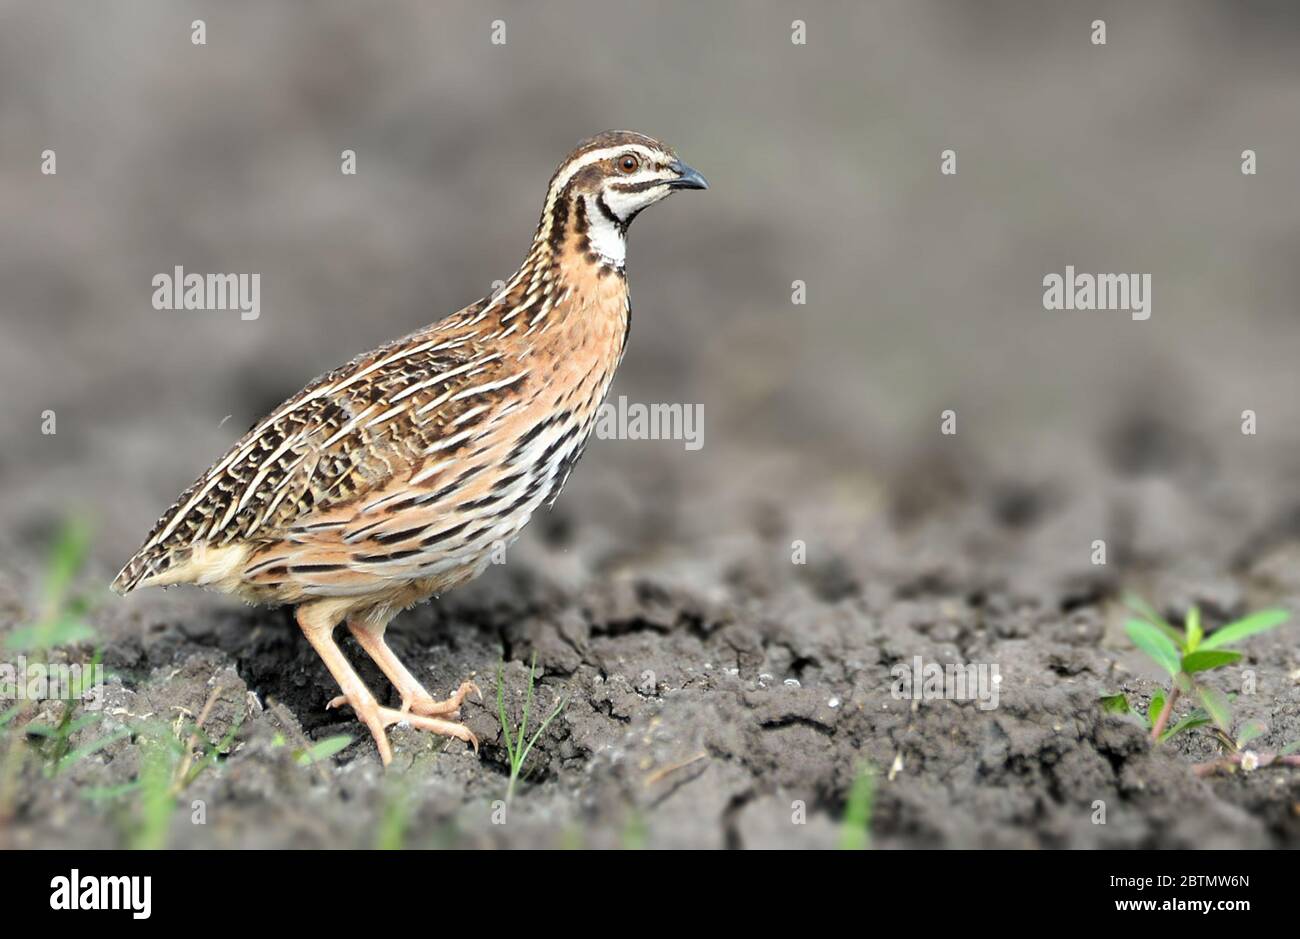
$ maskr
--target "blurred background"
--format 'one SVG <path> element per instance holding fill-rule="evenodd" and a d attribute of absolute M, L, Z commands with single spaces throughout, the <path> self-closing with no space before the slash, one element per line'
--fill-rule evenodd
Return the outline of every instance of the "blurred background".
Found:
<path fill-rule="evenodd" d="M 710 180 L 709 192 L 674 199 L 639 218 L 629 237 L 633 340 L 612 392 L 633 401 L 702 403 L 705 442 L 595 441 L 553 514 L 521 544 L 523 564 L 570 586 L 640 555 L 663 572 L 728 565 L 770 538 L 779 562 L 803 539 L 819 589 L 916 579 L 935 563 L 1057 598 L 1100 576 L 1088 562 L 1092 539 L 1107 538 L 1115 561 L 1214 593 L 1229 610 L 1249 588 L 1242 571 L 1296 591 L 1300 454 L 1299 345 L 1300 5 L 1280 2 L 989 2 L 715 3 L 453 2 L 0 3 L 0 528 L 7 605 L 20 620 L 52 532 L 71 514 L 94 522 L 89 572 L 106 583 L 172 499 L 254 421 L 317 374 L 483 296 L 524 257 L 551 171 L 579 139 L 606 128 L 632 128 L 664 139 Z M 153 310 L 151 278 L 180 264 L 188 271 L 260 273 L 261 315 Z M 1136 323 L 1124 311 L 1044 311 L 1042 278 L 1065 270 L 1151 274 L 1152 317 Z M 590 567 L 549 569 L 544 538 L 577 528 L 573 549 Z M 943 410 L 957 411 L 957 436 L 939 435 Z M 357 175 L 340 174 L 342 150 L 357 151 Z M 39 172 L 44 149 L 57 151 L 57 176 Z M 957 175 L 939 173 L 943 150 L 956 150 Z M 1258 414 L 1258 435 L 1240 433 L 1244 409 Z M 1241 174 L 1244 149 L 1257 152 L 1258 175 Z M 190 43 L 193 19 L 206 21 L 206 46 Z M 791 44 L 793 18 L 806 20 L 806 45 Z M 1106 45 L 1092 44 L 1092 20 L 1106 20 Z M 492 20 L 504 20 L 506 44 L 491 44 Z M 793 281 L 806 283 L 806 305 L 791 303 Z M 41 433 L 44 411 L 56 412 L 57 434 Z M 170 594 L 135 609 L 170 610 Z M 505 582 L 493 571 L 482 596 Z"/>
<path fill-rule="evenodd" d="M 476 3 L 390 3 L 377 11 L 346 3 L 5 3 L 0 34 L 0 274 L 3 278 L 1 459 L 5 529 L 36 525 L 77 502 L 101 517 L 108 567 L 127 557 L 164 504 L 258 417 L 319 372 L 480 297 L 523 258 L 550 172 L 577 140 L 605 127 L 637 128 L 670 142 L 713 183 L 706 197 L 674 200 L 639 220 L 630 242 L 635 338 L 614 392 L 638 401 L 686 401 L 706 406 L 704 450 L 633 442 L 602 448 L 574 485 L 605 475 L 637 487 L 671 476 L 716 507 L 733 496 L 782 499 L 838 475 L 869 489 L 921 447 L 959 447 L 1020 475 L 1071 471 L 1109 430 L 1141 417 L 1210 434 L 1217 460 L 1296 469 L 1297 221 L 1300 10 L 1290 3 L 869 3 L 821 4 L 807 16 L 807 45 L 792 45 L 789 7 L 763 3 L 502 3 L 507 44 L 490 44 L 490 18 Z M 1118 312 L 1043 311 L 1041 278 L 1069 264 L 1081 271 L 1151 273 L 1155 312 L 1142 324 Z M 153 310 L 151 278 L 180 264 L 190 271 L 261 273 L 261 317 Z M 735 469 L 730 493 L 694 483 L 702 463 Z M 775 454 L 783 484 L 753 477 L 752 451 Z M 959 412 L 958 441 L 940 441 L 935 431 L 943 408 Z M 1259 413 L 1259 437 L 1241 438 L 1240 412 Z M 940 151 L 957 151 L 957 176 L 939 174 Z M 40 175 L 40 152 L 57 151 L 58 176 Z M 357 150 L 357 176 L 339 173 L 341 150 Z M 1259 175 L 1241 175 L 1242 149 L 1258 152 Z M 1092 18 L 1107 20 L 1107 45 L 1090 44 Z M 56 411 L 58 435 L 40 435 L 40 412 Z M 206 20 L 207 46 L 190 44 L 190 22 Z M 791 305 L 792 281 L 807 283 L 807 305 Z"/>

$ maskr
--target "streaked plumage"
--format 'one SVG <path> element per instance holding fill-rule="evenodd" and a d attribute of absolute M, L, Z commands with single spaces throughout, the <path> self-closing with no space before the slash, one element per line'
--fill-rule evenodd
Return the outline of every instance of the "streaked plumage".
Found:
<path fill-rule="evenodd" d="M 511 542 L 538 508 L 556 498 L 586 443 L 623 352 L 631 319 L 623 267 L 626 226 L 642 209 L 679 188 L 706 188 L 704 180 L 656 140 L 630 132 L 606 132 L 581 144 L 553 175 L 533 245 L 522 266 L 497 294 L 319 377 L 257 424 L 174 503 L 112 584 L 122 595 L 137 587 L 193 582 L 259 603 L 296 604 L 299 623 L 342 687 L 345 698 L 371 730 L 386 764 L 391 757 L 384 727 L 399 720 L 477 743 L 454 718 L 468 682 L 446 702 L 435 702 L 383 644 L 383 629 L 399 610 L 472 578 L 487 567 L 495 547 Z M 403 695 L 402 711 L 380 707 L 332 642 L 333 628 L 343 620 Z"/>

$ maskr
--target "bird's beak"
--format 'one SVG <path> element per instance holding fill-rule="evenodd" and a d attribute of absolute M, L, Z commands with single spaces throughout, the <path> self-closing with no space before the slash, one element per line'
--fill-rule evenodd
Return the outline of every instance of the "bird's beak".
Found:
<path fill-rule="evenodd" d="M 668 186 L 672 189 L 696 189 L 703 190 L 709 188 L 707 181 L 698 171 L 680 161 L 671 164 L 671 169 L 679 175 L 677 179 L 669 181 Z"/>

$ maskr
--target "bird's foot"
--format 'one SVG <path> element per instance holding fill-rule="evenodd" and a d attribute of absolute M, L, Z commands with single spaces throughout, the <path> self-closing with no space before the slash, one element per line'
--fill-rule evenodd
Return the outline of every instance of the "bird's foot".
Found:
<path fill-rule="evenodd" d="M 459 739 L 471 745 L 477 755 L 479 747 L 478 739 L 463 723 L 381 707 L 379 710 L 381 719 L 386 727 L 396 724 L 404 724 L 414 728 L 435 734 Z"/>
<path fill-rule="evenodd" d="M 403 694 L 403 701 L 400 709 L 401 713 L 412 713 L 416 715 L 432 717 L 449 716 L 453 718 L 457 717 L 462 703 L 469 693 L 474 692 L 481 703 L 483 699 L 482 692 L 474 682 L 466 680 L 446 701 L 437 701 L 422 688 L 418 687 Z"/>
<path fill-rule="evenodd" d="M 477 695 L 479 702 L 483 701 L 482 692 L 474 681 L 465 681 L 447 700 L 439 701 L 418 685 L 411 689 L 403 691 L 400 713 L 431 717 L 447 717 L 456 718 L 464 699 L 472 692 Z M 338 695 L 327 704 L 327 710 L 349 703 L 346 695 Z"/>
<path fill-rule="evenodd" d="M 386 768 L 392 760 L 392 753 L 386 730 L 391 725 L 402 724 L 431 733 L 456 738 L 470 744 L 477 755 L 479 747 L 477 738 L 464 724 L 408 710 L 401 710 L 380 706 L 373 699 L 354 702 L 341 695 L 328 702 L 327 710 L 347 704 L 351 706 L 358 717 L 371 731 L 383 764 Z M 465 682 L 451 698 L 444 702 L 438 702 L 426 695 L 435 707 L 440 708 L 435 714 L 457 714 L 461 701 L 469 691 L 479 692 L 472 682 Z M 412 705 L 419 706 L 418 700 Z"/>

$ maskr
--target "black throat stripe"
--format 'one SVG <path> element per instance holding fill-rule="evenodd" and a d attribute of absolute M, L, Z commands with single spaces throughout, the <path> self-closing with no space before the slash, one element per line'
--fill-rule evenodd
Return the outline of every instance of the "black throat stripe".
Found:
<path fill-rule="evenodd" d="M 627 228 L 627 222 L 619 218 L 613 213 L 605 199 L 604 195 L 602 192 L 597 198 L 597 206 L 603 216 L 612 223 L 621 234 L 625 235 Z"/>

